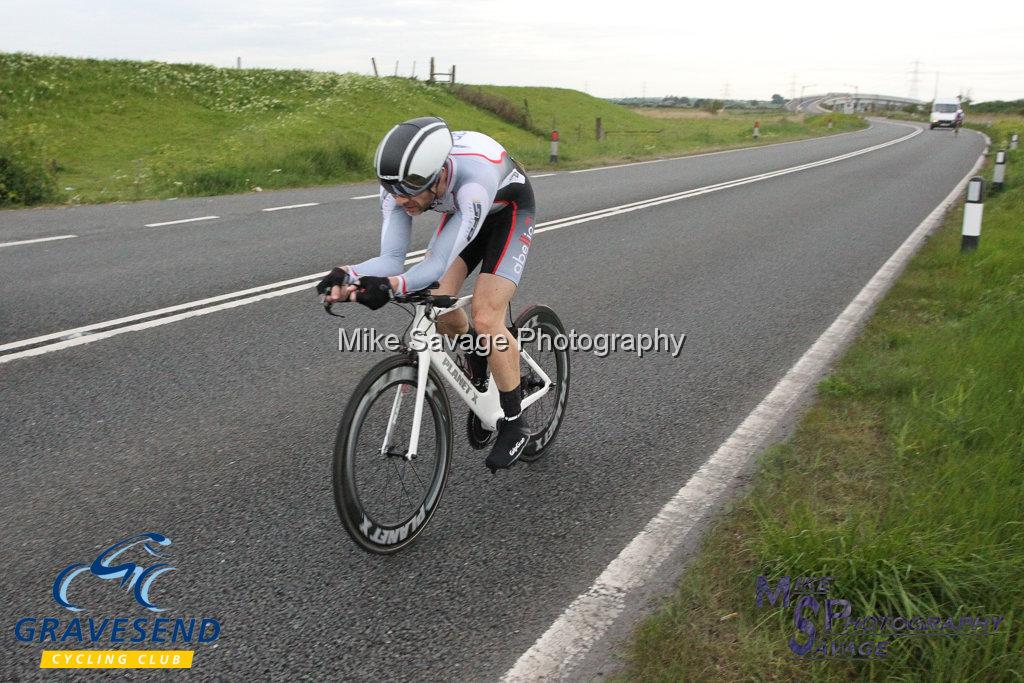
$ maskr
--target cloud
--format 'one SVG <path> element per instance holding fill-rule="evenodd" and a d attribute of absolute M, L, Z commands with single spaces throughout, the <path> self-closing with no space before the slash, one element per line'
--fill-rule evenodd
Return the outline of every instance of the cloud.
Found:
<path fill-rule="evenodd" d="M 733 96 L 766 98 L 773 92 L 789 93 L 792 79 L 828 92 L 856 82 L 862 90 L 907 95 L 913 60 L 921 60 L 920 92 L 930 94 L 935 70 L 950 87 L 970 87 L 977 99 L 1022 97 L 1018 37 L 1024 34 L 1024 14 L 1007 0 L 986 4 L 986 15 L 1000 20 L 973 24 L 958 13 L 921 11 L 920 6 L 869 0 L 855 6 L 832 6 L 819 0 L 793 0 L 783 9 L 773 4 L 747 5 L 648 0 L 616 4 L 530 0 L 505 1 L 395 0 L 388 2 L 297 0 L 285 3 L 250 0 L 182 0 L 165 4 L 104 0 L 78 2 L 43 0 L 13 4 L 0 27 L 2 49 L 84 56 L 205 61 L 227 67 L 239 55 L 247 66 L 369 72 L 371 56 L 381 64 L 400 63 L 400 73 L 409 73 L 415 60 L 421 76 L 431 56 L 444 65 L 457 64 L 460 81 L 582 87 L 597 95 L 658 94 L 720 96 L 727 82 Z"/>

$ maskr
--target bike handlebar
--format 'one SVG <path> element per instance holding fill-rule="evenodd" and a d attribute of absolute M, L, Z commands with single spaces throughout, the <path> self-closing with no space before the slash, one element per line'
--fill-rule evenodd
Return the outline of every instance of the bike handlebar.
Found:
<path fill-rule="evenodd" d="M 433 295 L 429 291 L 437 288 L 441 285 L 437 282 L 434 282 L 426 288 L 400 295 L 395 295 L 392 300 L 397 303 L 420 304 L 427 304 L 434 307 L 447 308 L 454 306 L 458 300 L 457 298 L 449 295 Z M 332 309 L 333 305 L 340 302 L 322 302 L 326 313 L 336 317 L 344 317 L 343 315 L 333 312 Z"/>

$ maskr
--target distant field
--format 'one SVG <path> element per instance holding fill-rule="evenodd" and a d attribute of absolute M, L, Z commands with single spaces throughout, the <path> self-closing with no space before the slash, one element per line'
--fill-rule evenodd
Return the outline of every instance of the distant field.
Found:
<path fill-rule="evenodd" d="M 791 114 L 781 109 L 763 110 L 730 110 L 720 113 L 715 113 L 699 108 L 666 107 L 662 108 L 652 107 L 630 107 L 629 109 L 642 116 L 658 119 L 714 119 L 722 116 L 748 118 L 752 121 L 762 119 L 781 116 L 789 116 L 796 120 L 801 120 L 800 116 Z"/>
<path fill-rule="evenodd" d="M 153 62 L 110 61 L 0 53 L 0 205 L 90 202 L 214 194 L 364 180 L 372 177 L 372 154 L 379 139 L 393 123 L 419 115 L 443 116 L 454 129 L 477 129 L 497 138 L 530 169 L 548 168 L 550 124 L 558 125 L 562 141 L 560 167 L 566 168 L 750 144 L 750 122 L 745 117 L 723 116 L 700 121 L 656 120 L 580 92 L 565 89 L 484 86 L 480 89 L 506 99 L 512 107 L 529 106 L 530 125 L 518 125 L 458 98 L 446 86 L 405 79 L 305 71 L 242 70 Z M 779 118 L 762 120 L 762 142 L 826 134 L 824 120 Z M 860 119 L 836 116 L 836 132 L 864 126 Z M 602 141 L 595 140 L 594 119 L 601 116 L 608 136 Z"/>
<path fill-rule="evenodd" d="M 564 164 L 579 165 L 617 160 L 636 160 L 660 155 L 708 149 L 718 149 L 752 144 L 752 127 L 755 116 L 729 113 L 717 115 L 655 118 L 647 113 L 651 110 L 622 107 L 577 91 L 553 88 L 500 86 L 480 86 L 483 90 L 500 96 L 519 106 L 528 107 L 532 126 L 543 130 L 558 129 L 562 143 L 561 157 Z M 761 143 L 826 134 L 828 117 L 833 117 L 834 133 L 865 126 L 861 118 L 841 115 L 827 115 L 807 118 L 779 112 L 761 118 Z M 595 119 L 599 115 L 606 133 L 606 139 L 598 143 L 595 137 Z M 536 151 L 532 160 L 540 164 L 547 159 L 548 149 L 545 141 Z"/>

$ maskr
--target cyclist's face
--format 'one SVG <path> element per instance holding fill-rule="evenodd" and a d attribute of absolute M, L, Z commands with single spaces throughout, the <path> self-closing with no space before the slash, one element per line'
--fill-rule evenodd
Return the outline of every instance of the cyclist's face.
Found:
<path fill-rule="evenodd" d="M 395 200 L 396 204 L 404 210 L 408 215 L 413 216 L 420 214 L 427 210 L 430 206 L 434 199 L 435 195 L 431 190 L 427 190 L 419 194 L 407 197 L 396 195 Z"/>
<path fill-rule="evenodd" d="M 447 169 L 443 169 L 434 186 L 423 192 L 412 196 L 406 197 L 399 195 L 395 196 L 396 204 L 404 210 L 408 215 L 413 216 L 418 215 L 429 209 L 436 197 L 443 194 L 446 190 L 447 180 Z"/>

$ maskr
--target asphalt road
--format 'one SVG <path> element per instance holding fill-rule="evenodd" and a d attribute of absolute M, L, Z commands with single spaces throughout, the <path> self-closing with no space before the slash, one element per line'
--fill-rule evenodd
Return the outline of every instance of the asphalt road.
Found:
<path fill-rule="evenodd" d="M 547 302 L 578 332 L 651 332 L 654 328 L 689 335 L 681 358 L 575 355 L 568 413 L 557 441 L 545 459 L 492 477 L 460 433 L 446 495 L 429 528 L 410 549 L 392 558 L 369 556 L 352 545 L 336 517 L 330 487 L 330 457 L 337 420 L 357 380 L 381 356 L 338 353 L 336 323 L 401 332 L 403 313 L 350 308 L 344 321 L 324 316 L 308 290 L 0 364 L 4 476 L 0 485 L 0 548 L 6 567 L 0 582 L 0 679 L 38 677 L 40 643 L 16 643 L 12 626 L 22 616 L 71 618 L 50 596 L 56 573 L 132 533 L 155 530 L 173 539 L 176 572 L 155 585 L 169 616 L 216 617 L 224 627 L 217 645 L 198 645 L 191 678 L 478 679 L 499 678 L 677 490 L 846 305 L 898 245 L 969 169 L 985 145 L 981 136 L 966 129 L 958 138 L 939 130 L 831 164 L 543 233 L 536 238 L 517 303 Z M 49 333 L 307 275 L 375 252 L 377 208 L 366 185 L 199 199 L 0 213 L 0 244 L 74 233 L 74 239 L 0 247 L 0 347 Z M 539 221 L 544 222 L 820 160 L 906 136 L 908 126 L 878 122 L 869 131 L 737 152 L 536 178 Z M 78 616 L 146 616 L 129 596 L 100 581 L 83 579 L 77 594 L 89 608 Z M 419 219 L 415 248 L 423 248 L 435 222 Z M 218 219 L 150 228 L 146 224 L 208 215 Z M 312 202 L 318 205 L 264 213 L 263 208 Z"/>

